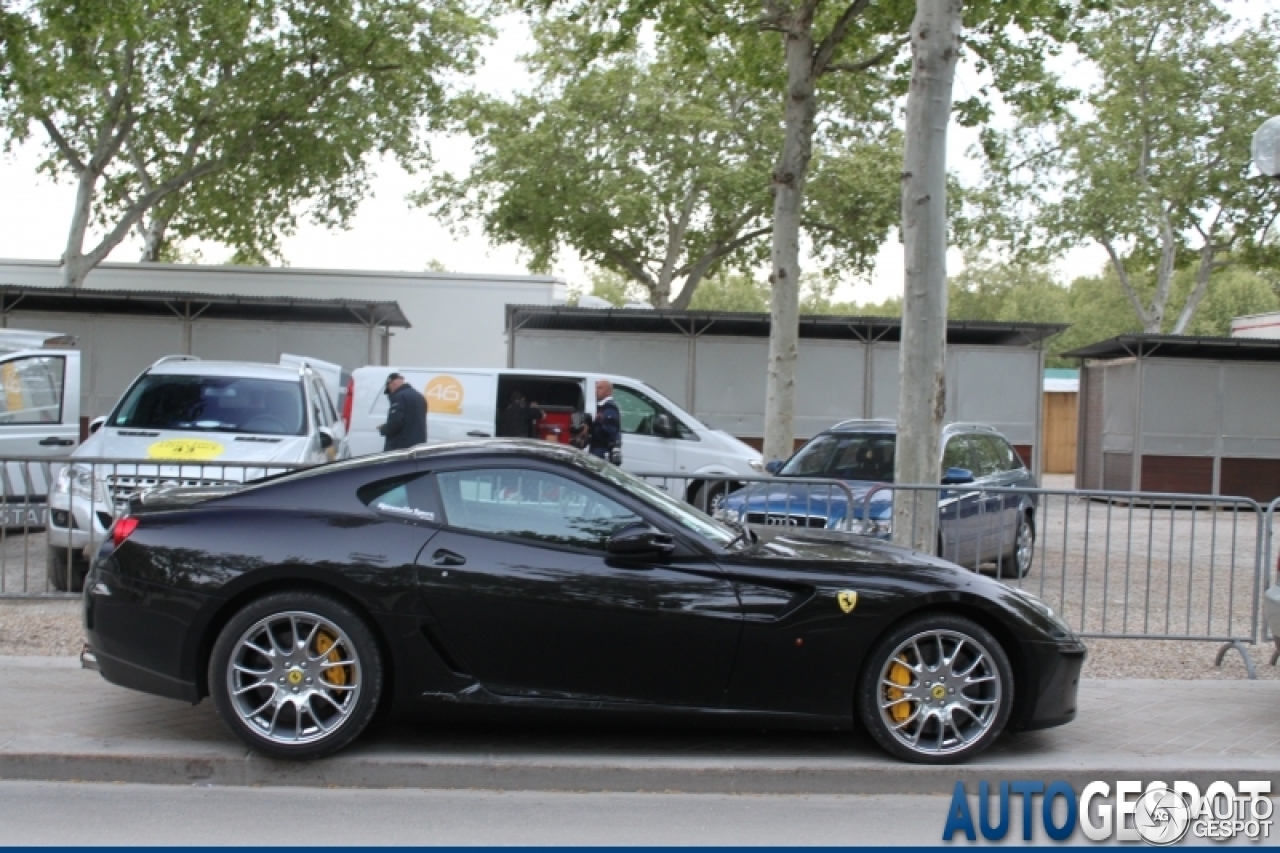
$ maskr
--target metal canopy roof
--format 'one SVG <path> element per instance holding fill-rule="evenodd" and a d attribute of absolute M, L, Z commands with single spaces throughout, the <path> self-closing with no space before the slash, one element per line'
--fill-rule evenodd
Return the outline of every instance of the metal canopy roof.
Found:
<path fill-rule="evenodd" d="M 0 283 L 0 314 L 17 309 L 54 313 L 79 312 L 122 315 L 177 317 L 185 319 L 245 319 L 283 322 L 324 323 L 409 328 L 410 324 L 397 302 L 347 299 L 314 299 L 274 296 L 247 296 L 185 292 L 139 291 L 27 286 Z"/>
<path fill-rule="evenodd" d="M 1198 360 L 1280 361 L 1280 339 L 1217 337 L 1201 337 L 1170 335 L 1133 334 L 1122 335 L 1061 354 L 1066 357 L 1108 360 L 1127 358 L 1168 358 Z"/>
<path fill-rule="evenodd" d="M 603 309 L 560 306 L 537 306 L 507 305 L 506 331 L 535 330 L 577 331 L 595 333 L 650 333 L 767 338 L 770 330 L 769 314 L 731 312 L 640 309 Z M 901 340 L 901 322 L 900 318 L 806 315 L 800 317 L 800 338 L 806 339 L 844 340 L 866 342 L 896 342 Z M 1025 346 L 1039 343 L 1067 328 L 1066 324 L 953 321 L 948 323 L 947 342 L 951 344 L 980 344 L 1004 346 Z"/>

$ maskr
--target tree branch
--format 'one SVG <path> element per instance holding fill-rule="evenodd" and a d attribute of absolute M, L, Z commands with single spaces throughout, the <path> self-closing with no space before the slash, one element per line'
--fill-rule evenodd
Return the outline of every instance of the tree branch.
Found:
<path fill-rule="evenodd" d="M 1142 322 L 1145 331 L 1149 331 L 1150 322 L 1148 317 L 1148 313 L 1139 298 L 1122 260 L 1110 240 L 1103 238 L 1097 238 L 1106 250 L 1123 288 L 1138 318 Z"/>
<path fill-rule="evenodd" d="M 50 117 L 45 114 L 40 114 L 37 119 L 45 130 L 59 152 L 72 168 L 74 172 L 78 175 L 85 171 L 86 166 Z"/>
<path fill-rule="evenodd" d="M 680 310 L 687 308 L 700 281 L 718 261 L 754 240 L 771 233 L 772 226 L 754 229 L 728 242 L 719 242 L 709 249 L 692 265 L 685 278 L 685 282 L 678 297 L 673 302 L 673 308 Z"/>
<path fill-rule="evenodd" d="M 857 62 L 849 63 L 831 63 L 825 69 L 825 73 L 849 72 L 858 73 L 879 65 L 892 58 L 905 46 L 910 43 L 909 37 L 904 37 L 889 44 L 877 54 Z"/>
<path fill-rule="evenodd" d="M 821 76 L 827 69 L 835 52 L 845 37 L 854 19 L 858 17 L 870 4 L 870 0 L 856 0 L 849 4 L 823 40 L 816 49 L 812 65 L 812 73 L 814 78 Z"/>
<path fill-rule="evenodd" d="M 630 255 L 613 246 L 609 246 L 602 249 L 602 254 L 628 273 L 633 279 L 645 287 L 652 293 L 656 288 L 656 284 L 650 274 Z"/>

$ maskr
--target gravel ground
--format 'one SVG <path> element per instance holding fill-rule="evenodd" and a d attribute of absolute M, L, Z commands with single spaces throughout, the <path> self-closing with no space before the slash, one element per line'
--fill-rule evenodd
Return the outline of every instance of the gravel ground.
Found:
<path fill-rule="evenodd" d="M 1086 678 L 1148 678 L 1181 679 L 1243 678 L 1247 673 L 1240 657 L 1235 651 L 1229 652 L 1221 668 L 1213 666 L 1217 645 L 1207 643 L 1128 640 L 1091 640 L 1087 642 L 1090 654 L 1083 673 Z M 0 656 L 21 655 L 65 656 L 78 654 L 84 641 L 78 600 L 30 602 L 0 601 Z M 1262 645 L 1250 647 L 1259 678 L 1280 680 L 1280 668 L 1267 665 L 1273 646 Z"/>

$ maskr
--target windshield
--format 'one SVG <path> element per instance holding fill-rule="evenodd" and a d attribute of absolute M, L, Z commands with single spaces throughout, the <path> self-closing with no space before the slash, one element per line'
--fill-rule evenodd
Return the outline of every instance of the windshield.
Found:
<path fill-rule="evenodd" d="M 108 426 L 167 430 L 212 431 L 277 435 L 300 435 L 305 433 L 306 425 L 303 389 L 300 381 L 219 376 L 167 375 L 150 374 L 141 378 L 130 390 L 109 421 Z"/>
<path fill-rule="evenodd" d="M 816 436 L 789 460 L 779 472 L 780 476 L 828 478 L 892 483 L 894 478 L 894 462 L 895 434 L 882 432 L 830 433 Z"/>
<path fill-rule="evenodd" d="M 594 471 L 629 493 L 653 507 L 688 530 L 722 547 L 738 538 L 738 532 L 693 507 L 680 501 L 663 491 L 594 457 L 587 456 L 581 461 Z"/>

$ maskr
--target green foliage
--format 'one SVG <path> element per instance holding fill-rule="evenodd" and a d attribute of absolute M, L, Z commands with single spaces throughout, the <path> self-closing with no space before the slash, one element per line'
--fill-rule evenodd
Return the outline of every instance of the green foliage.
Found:
<path fill-rule="evenodd" d="M 723 272 L 704 281 L 695 294 L 689 307 L 694 310 L 768 313 L 770 296 L 768 286 L 747 274 L 741 273 Z"/>
<path fill-rule="evenodd" d="M 1073 110 L 1047 108 L 1033 102 L 1020 103 L 1019 125 L 1007 133 L 985 130 L 982 145 L 990 165 L 985 183 L 969 196 L 975 212 L 966 235 L 973 244 L 1003 243 L 1025 257 L 1045 257 L 1082 243 L 1096 243 L 1112 254 L 1116 282 L 1143 329 L 1167 330 L 1176 270 L 1199 266 L 1197 282 L 1172 328 L 1185 330 L 1191 322 L 1216 269 L 1240 259 L 1259 262 L 1267 253 L 1257 244 L 1280 201 L 1280 186 L 1249 177 L 1251 135 L 1274 110 L 1280 85 L 1280 23 L 1268 15 L 1256 26 L 1245 26 L 1213 2 L 1185 3 L 1174 0 L 1116 0 L 1106 12 L 1090 18 L 1078 39 L 1081 55 L 1098 73 L 1100 83 L 1085 92 Z"/>
<path fill-rule="evenodd" d="M 107 234 L 106 252 L 148 215 L 174 238 L 215 240 L 257 257 L 278 255 L 280 235 L 294 229 L 303 204 L 315 222 L 345 226 L 368 187 L 368 155 L 391 151 L 410 169 L 424 163 L 424 137 L 449 97 L 449 75 L 472 68 L 478 39 L 487 31 L 470 11 L 471 0 L 105 0 L 31 0 L 9 17 L 0 62 L 11 69 L 0 106 L 0 120 L 9 145 L 40 135 L 47 151 L 40 170 L 56 177 L 72 177 L 89 196 L 90 216 Z"/>
<path fill-rule="evenodd" d="M 531 269 L 546 270 L 562 248 L 569 247 L 598 267 L 622 274 L 643 287 L 654 306 L 688 306 L 705 276 L 727 267 L 748 269 L 766 260 L 772 198 L 768 190 L 772 160 L 781 144 L 782 130 L 777 118 L 779 46 L 772 42 L 754 42 L 773 70 L 747 69 L 745 57 L 731 45 L 705 45 L 695 67 L 666 40 L 651 51 L 630 43 L 606 55 L 587 60 L 599 32 L 552 17 L 534 25 L 537 48 L 525 61 L 539 76 L 535 92 L 506 101 L 476 96 L 459 105 L 458 115 L 476 143 L 477 158 L 467 176 L 442 175 L 415 198 L 458 226 L 478 220 L 491 241 L 518 245 L 529 253 Z M 896 221 L 900 141 L 883 101 L 853 86 L 845 100 L 864 99 L 864 123 L 853 129 L 831 125 L 816 158 L 809 222 L 815 248 L 834 271 L 867 269 L 880 243 Z"/>

